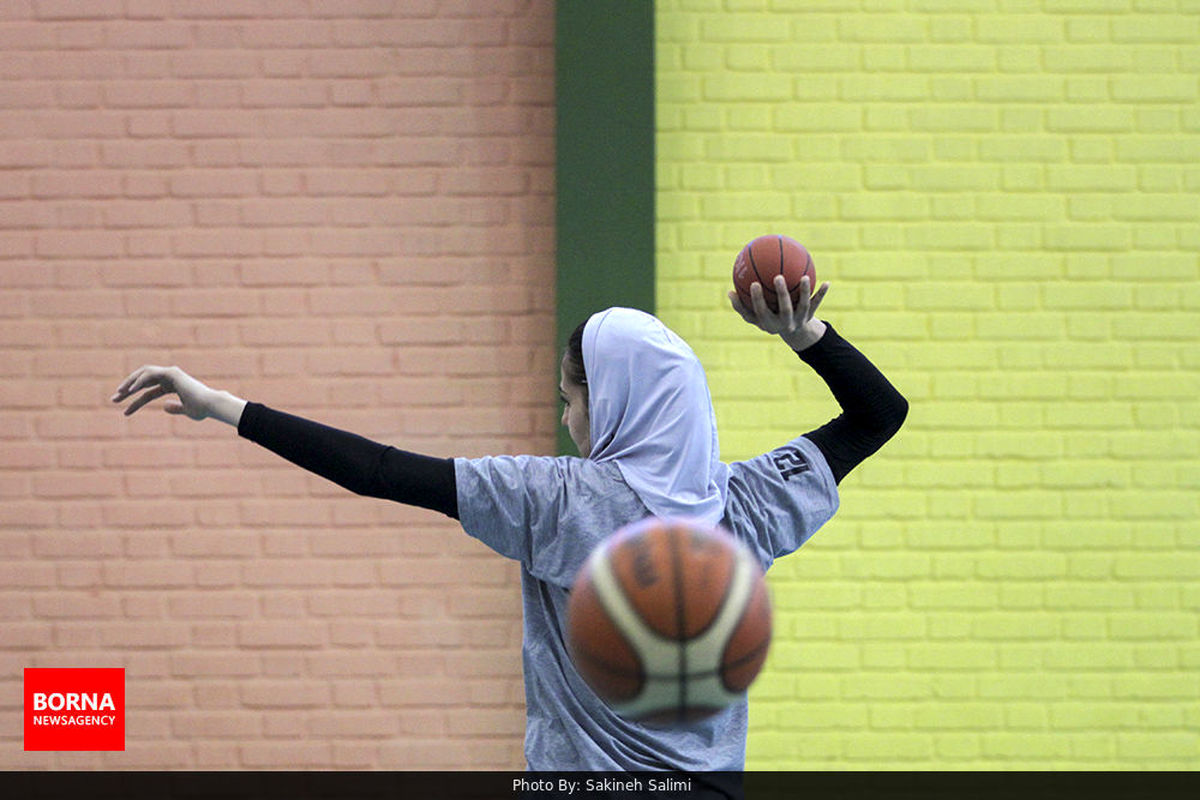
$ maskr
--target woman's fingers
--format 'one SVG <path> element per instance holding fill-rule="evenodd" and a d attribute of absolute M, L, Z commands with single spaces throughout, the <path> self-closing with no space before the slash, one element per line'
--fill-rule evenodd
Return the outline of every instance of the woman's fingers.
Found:
<path fill-rule="evenodd" d="M 124 416 L 130 416 L 148 403 L 156 399 L 172 392 L 172 388 L 166 385 L 160 385 L 155 388 L 149 390 L 145 392 L 126 408 L 124 412 Z"/>
<path fill-rule="evenodd" d="M 753 324 L 757 324 L 757 321 L 751 311 L 747 309 L 736 292 L 730 291 L 727 295 L 734 310 L 747 322 Z"/>
<path fill-rule="evenodd" d="M 808 314 L 806 318 L 812 318 L 815 314 L 830 287 L 830 283 L 825 281 L 813 296 L 809 302 Z"/>
<path fill-rule="evenodd" d="M 117 388 L 114 394 L 111 398 L 113 402 L 118 402 L 129 394 L 130 388 L 140 377 L 148 367 L 141 367 L 129 375 Z"/>
<path fill-rule="evenodd" d="M 795 310 L 788 290 L 786 278 L 781 274 L 774 277 L 774 287 L 776 294 L 778 313 L 783 329 L 790 330 L 795 327 L 794 320 Z"/>
<path fill-rule="evenodd" d="M 769 318 L 770 312 L 765 301 L 764 290 L 761 284 L 757 281 L 751 284 L 750 289 L 752 308 L 757 317 L 757 321 L 760 325 Z"/>
<path fill-rule="evenodd" d="M 125 416 L 131 415 L 148 403 L 167 394 L 175 392 L 175 385 L 169 374 L 169 368 L 146 365 L 135 371 L 123 381 L 111 399 L 114 403 L 123 401 L 143 391 L 124 411 Z"/>
<path fill-rule="evenodd" d="M 167 375 L 170 368 L 148 365 L 138 369 L 123 381 L 112 398 L 112 402 L 118 402 L 149 386 L 159 383 L 167 382 Z"/>
<path fill-rule="evenodd" d="M 802 276 L 797 301 L 793 304 L 791 295 L 787 290 L 786 279 L 781 275 L 775 277 L 772 288 L 776 293 L 779 311 L 773 313 L 766 304 L 764 290 L 761 283 L 756 282 L 750 285 L 751 307 L 747 307 L 736 292 L 729 291 L 727 295 L 733 308 L 747 322 L 755 325 L 768 333 L 777 333 L 784 330 L 793 330 L 811 319 L 822 301 L 829 288 L 829 282 L 824 282 L 811 297 L 808 276 Z"/>
<path fill-rule="evenodd" d="M 169 377 L 167 368 L 155 367 L 151 367 L 146 369 L 143 373 L 133 384 L 128 390 L 128 394 L 132 394 L 142 389 L 157 385 L 162 385 L 170 388 L 172 383 Z"/>
<path fill-rule="evenodd" d="M 797 291 L 798 297 L 794 307 L 794 314 L 798 323 L 802 323 L 809 317 L 809 309 L 811 289 L 809 282 L 808 275 L 803 275 L 800 280 L 800 284 Z"/>

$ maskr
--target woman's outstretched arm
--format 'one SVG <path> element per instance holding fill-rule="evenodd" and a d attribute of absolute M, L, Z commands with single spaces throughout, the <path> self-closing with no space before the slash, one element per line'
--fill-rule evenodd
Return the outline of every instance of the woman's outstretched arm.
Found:
<path fill-rule="evenodd" d="M 242 400 L 229 393 L 212 390 L 177 367 L 145 366 L 131 374 L 118 388 L 111 401 L 118 403 L 138 395 L 124 412 L 128 417 L 156 398 L 173 394 L 177 397 L 163 407 L 168 413 L 184 415 L 196 421 L 212 417 L 237 428 L 239 434 L 305 469 L 326 478 L 355 493 L 427 508 L 458 518 L 454 460 L 426 456 L 394 448 L 354 434 Z"/>

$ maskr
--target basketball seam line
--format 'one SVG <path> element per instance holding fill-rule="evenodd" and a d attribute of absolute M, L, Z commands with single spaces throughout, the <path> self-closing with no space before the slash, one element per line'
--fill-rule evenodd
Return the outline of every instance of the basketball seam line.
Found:
<path fill-rule="evenodd" d="M 677 637 L 681 642 L 693 642 L 707 634 L 721 617 L 721 613 L 729 599 L 729 595 L 733 590 L 734 582 L 734 576 L 737 571 L 737 559 L 735 556 L 729 570 L 729 580 L 725 581 L 725 587 L 721 591 L 721 598 L 714 609 L 712 615 L 700 630 L 685 638 L 683 634 L 683 619 L 679 620 L 680 627 Z M 676 604 L 680 602 L 680 597 L 675 597 Z"/>
<path fill-rule="evenodd" d="M 594 666 L 602 668 L 605 672 L 615 675 L 631 678 L 638 677 L 643 683 L 648 676 L 639 660 L 638 669 L 634 671 L 628 670 L 602 656 L 575 643 L 572 650 L 575 657 L 584 659 Z"/>
<path fill-rule="evenodd" d="M 748 246 L 746 250 L 750 264 L 760 285 L 765 283 L 757 268 L 753 253 L 753 247 Z"/>
<path fill-rule="evenodd" d="M 683 572 L 677 537 L 668 537 L 671 554 L 677 625 L 676 638 L 679 651 L 679 674 L 687 675 L 686 621 L 686 612 L 683 593 Z M 686 717 L 688 682 L 684 680 L 678 682 L 679 689 L 677 711 L 677 719 L 682 722 Z"/>
<path fill-rule="evenodd" d="M 723 664 L 716 672 L 716 676 L 719 678 L 722 688 L 731 693 L 739 691 L 744 692 L 746 689 L 738 690 L 731 688 L 727 679 L 727 672 L 738 668 L 751 661 L 769 648 L 770 642 L 770 635 L 763 641 L 745 654 L 734 660 Z"/>
<path fill-rule="evenodd" d="M 789 294 L 790 294 L 800 288 L 802 280 L 807 274 L 813 263 L 811 254 L 807 254 L 807 260 L 800 279 L 794 287 L 789 287 L 788 290 Z M 814 289 L 814 287 L 810 285 L 810 291 Z M 782 270 L 782 261 L 781 263 L 781 272 Z"/>
<path fill-rule="evenodd" d="M 750 660 L 761 652 L 769 647 L 771 637 L 769 635 L 757 645 L 738 658 L 723 664 L 722 668 L 715 671 L 721 671 L 728 668 L 740 666 Z"/>
<path fill-rule="evenodd" d="M 725 670 L 741 666 L 762 650 L 769 647 L 769 641 L 764 641 L 752 651 L 727 664 L 720 665 L 712 669 L 687 673 L 676 673 L 640 672 L 639 676 L 643 678 L 644 683 L 661 681 L 694 680 L 715 677 L 721 678 L 721 685 L 724 690 L 732 694 L 740 693 L 726 687 L 722 674 Z M 633 673 L 615 665 L 597 660 L 591 660 L 592 665 L 602 668 L 605 673 L 615 677 L 630 678 L 635 677 Z M 576 652 L 586 658 L 590 658 L 587 653 Z"/>

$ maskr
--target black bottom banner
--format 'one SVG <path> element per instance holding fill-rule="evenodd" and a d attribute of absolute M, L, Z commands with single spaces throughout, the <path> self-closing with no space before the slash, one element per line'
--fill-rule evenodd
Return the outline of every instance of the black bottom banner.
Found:
<path fill-rule="evenodd" d="M 1147 800 L 1200 797 L 1200 772 L 1161 773 L 1037 772 L 865 772 L 627 773 L 447 772 L 0 772 L 0 792 L 7 800 L 77 798 L 154 798 L 158 800 L 248 800 L 255 797 L 276 800 L 517 800 L 671 800 L 865 800 L 976 800 L 984 797 L 1011 800 L 1065 800 L 1069 798 L 1125 798 Z"/>

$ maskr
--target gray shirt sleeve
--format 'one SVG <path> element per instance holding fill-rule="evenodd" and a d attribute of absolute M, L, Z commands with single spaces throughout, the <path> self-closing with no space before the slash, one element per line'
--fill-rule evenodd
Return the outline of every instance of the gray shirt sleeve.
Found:
<path fill-rule="evenodd" d="M 776 559 L 795 551 L 834 515 L 838 507 L 838 490 L 829 466 L 820 450 L 808 439 L 800 437 L 779 448 L 750 460 L 732 463 L 725 523 L 754 550 L 765 569 Z"/>

